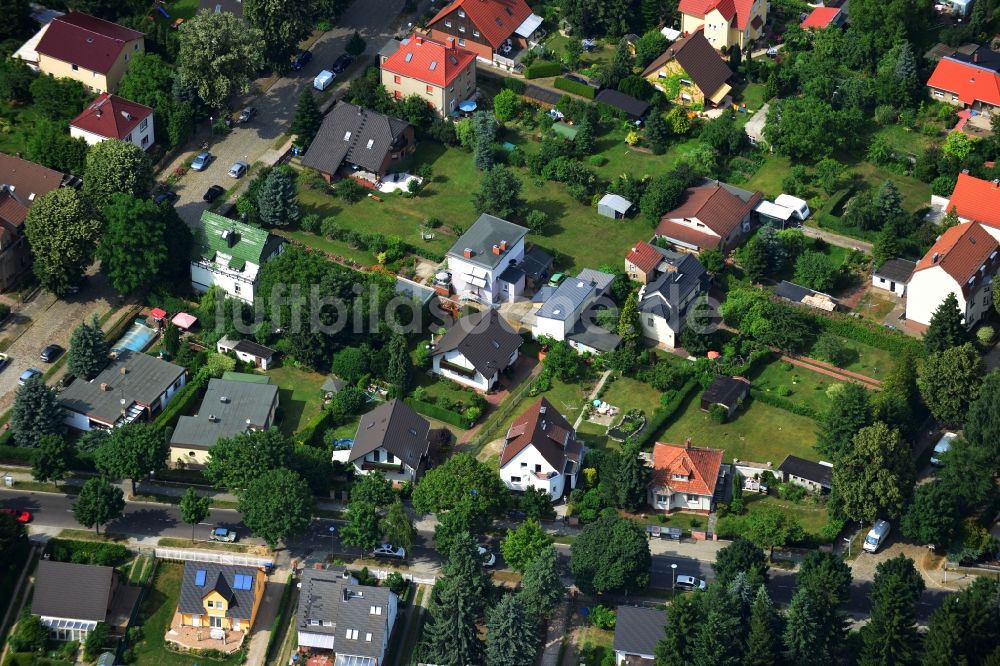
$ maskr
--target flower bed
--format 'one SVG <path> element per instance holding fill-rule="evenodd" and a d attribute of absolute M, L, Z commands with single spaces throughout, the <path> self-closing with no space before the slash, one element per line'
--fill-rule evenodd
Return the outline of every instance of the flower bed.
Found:
<path fill-rule="evenodd" d="M 621 442 L 642 432 L 647 423 L 644 413 L 640 410 L 632 410 L 623 415 L 622 419 L 619 424 L 613 427 L 608 429 L 608 438 Z"/>

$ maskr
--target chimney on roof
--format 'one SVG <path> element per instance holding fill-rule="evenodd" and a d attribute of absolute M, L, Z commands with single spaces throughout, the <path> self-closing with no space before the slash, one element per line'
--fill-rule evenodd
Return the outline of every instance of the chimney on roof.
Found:
<path fill-rule="evenodd" d="M 423 43 L 423 38 L 420 34 L 415 36 L 415 41 L 417 45 L 422 45 Z"/>
<path fill-rule="evenodd" d="M 463 252 L 463 256 L 466 258 L 472 258 L 474 254 L 473 250 L 470 248 L 465 248 Z"/>
<path fill-rule="evenodd" d="M 992 182 L 994 188 L 1000 187 L 1000 179 L 993 179 Z"/>
<path fill-rule="evenodd" d="M 96 116 L 99 118 L 102 116 L 102 110 L 99 106 L 95 111 Z"/>
<path fill-rule="evenodd" d="M 691 447 L 691 440 L 690 438 L 686 438 L 685 443 L 685 449 L 690 449 Z"/>
<path fill-rule="evenodd" d="M 448 37 L 447 39 L 447 43 L 449 48 L 454 49 L 456 48 L 456 41 L 454 37 Z"/>
<path fill-rule="evenodd" d="M 101 383 L 100 386 L 100 391 L 105 392 L 109 390 L 109 385 L 106 383 Z"/>
<path fill-rule="evenodd" d="M 219 420 L 218 419 L 214 414 L 210 414 L 208 417 L 209 422 L 216 422 Z"/>
<path fill-rule="evenodd" d="M 502 239 L 499 245 L 501 251 L 506 251 L 507 249 L 507 241 Z"/>
<path fill-rule="evenodd" d="M 492 253 L 496 255 L 500 255 L 502 252 L 500 245 L 496 244 L 495 243 L 492 247 Z"/>
<path fill-rule="evenodd" d="M 973 63 L 978 63 L 979 61 L 979 57 L 978 50 L 973 53 L 972 59 Z"/>
<path fill-rule="evenodd" d="M 225 404 L 229 403 L 230 399 L 226 396 L 220 396 L 220 402 L 224 404 Z"/>

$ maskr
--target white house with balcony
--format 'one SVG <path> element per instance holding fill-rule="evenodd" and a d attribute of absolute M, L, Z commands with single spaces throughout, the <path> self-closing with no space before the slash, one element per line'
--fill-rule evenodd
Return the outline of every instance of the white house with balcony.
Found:
<path fill-rule="evenodd" d="M 490 309 L 472 314 L 457 321 L 437 343 L 431 347 L 432 372 L 457 383 L 486 393 L 493 389 L 500 377 L 500 373 L 515 363 L 524 340 L 500 315 L 497 310 Z"/>
<path fill-rule="evenodd" d="M 192 286 L 196 291 L 205 292 L 212 286 L 217 286 L 232 297 L 253 305 L 257 282 L 261 267 L 265 262 L 281 253 L 283 246 L 282 239 L 264 230 L 204 210 L 199 223 L 193 231 L 197 255 L 192 259 L 190 268 Z"/>
<path fill-rule="evenodd" d="M 525 253 L 525 237 L 529 229 L 487 214 L 482 214 L 476 221 L 458 240 L 447 253 L 448 270 L 451 275 L 451 282 L 458 298 L 471 300 L 490 305 L 503 302 L 513 302 L 524 290 L 526 273 L 521 267 Z"/>
<path fill-rule="evenodd" d="M 506 434 L 499 462 L 500 477 L 511 491 L 524 491 L 531 487 L 546 491 L 552 499 L 557 499 L 576 486 L 579 469 L 585 450 L 582 444 L 577 440 L 575 431 L 562 415 L 545 398 L 541 398 L 524 413 L 513 422 Z"/>
<path fill-rule="evenodd" d="M 395 484 L 416 481 L 425 468 L 429 449 L 430 423 L 400 400 L 394 399 L 380 405 L 361 417 L 353 444 L 347 455 L 347 462 L 354 464 L 355 474 L 365 474 L 375 471 L 383 473 L 385 477 Z M 335 450 L 334 459 L 339 455 Z"/>

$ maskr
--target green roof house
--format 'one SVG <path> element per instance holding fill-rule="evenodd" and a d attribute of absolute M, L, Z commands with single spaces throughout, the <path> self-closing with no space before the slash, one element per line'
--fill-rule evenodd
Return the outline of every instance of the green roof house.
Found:
<path fill-rule="evenodd" d="M 193 256 L 191 263 L 191 280 L 194 289 L 205 293 L 211 286 L 219 286 L 230 296 L 252 304 L 254 299 L 254 291 L 261 265 L 281 252 L 283 240 L 265 230 L 236 221 L 205 210 L 194 230 Z"/>

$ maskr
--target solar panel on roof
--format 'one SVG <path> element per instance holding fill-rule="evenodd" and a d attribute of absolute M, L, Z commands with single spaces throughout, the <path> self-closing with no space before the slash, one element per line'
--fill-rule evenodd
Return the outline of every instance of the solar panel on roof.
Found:
<path fill-rule="evenodd" d="M 234 581 L 234 588 L 238 590 L 250 590 L 252 586 L 252 577 L 248 575 L 244 575 L 236 574 Z"/>
<path fill-rule="evenodd" d="M 205 585 L 206 575 L 206 570 L 197 570 L 195 578 L 195 586 L 201 587 Z"/>

